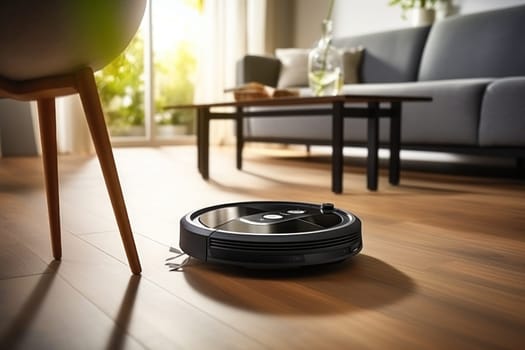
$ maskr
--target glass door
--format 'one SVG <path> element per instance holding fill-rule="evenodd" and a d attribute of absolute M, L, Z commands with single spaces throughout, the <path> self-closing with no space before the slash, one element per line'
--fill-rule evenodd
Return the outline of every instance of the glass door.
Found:
<path fill-rule="evenodd" d="M 178 104 L 192 104 L 194 97 L 194 78 L 197 66 L 197 60 L 196 53 L 200 27 L 202 1 L 188 0 L 153 0 L 152 5 L 152 42 L 154 79 L 153 84 L 154 108 L 154 120 L 153 133 L 155 138 L 160 141 L 173 140 L 183 141 L 195 134 L 195 111 L 190 109 L 164 111 L 163 106 Z"/>
<path fill-rule="evenodd" d="M 125 51 L 107 66 L 101 70 L 95 73 L 95 77 L 107 124 L 112 139 L 130 137 L 138 140 L 145 139 L 146 135 L 145 128 L 145 114 L 144 103 L 145 99 L 144 52 L 144 34 L 143 25 L 135 36 Z"/>
<path fill-rule="evenodd" d="M 166 111 L 163 107 L 168 105 L 192 103 L 194 94 L 194 78 L 197 67 L 196 49 L 199 38 L 199 32 L 203 0 L 149 0 L 140 29 L 125 51 L 109 65 L 95 74 L 106 119 L 113 145 L 149 145 L 187 143 L 194 142 L 195 128 L 195 117 L 193 110 Z"/>

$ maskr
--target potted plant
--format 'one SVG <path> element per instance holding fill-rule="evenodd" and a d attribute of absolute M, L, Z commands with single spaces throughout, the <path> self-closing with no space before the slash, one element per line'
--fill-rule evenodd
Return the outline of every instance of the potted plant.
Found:
<path fill-rule="evenodd" d="M 390 6 L 400 6 L 402 10 L 402 18 L 405 19 L 407 18 L 407 13 L 409 13 L 412 25 L 414 26 L 427 25 L 432 24 L 435 18 L 435 10 L 438 0 L 390 0 L 389 3 Z"/>
<path fill-rule="evenodd" d="M 143 39 L 140 35 L 136 35 L 132 40 L 125 52 L 120 55 L 110 64 L 95 74 L 97 85 L 105 116 L 110 132 L 112 136 L 145 136 L 144 117 L 145 113 L 144 108 L 144 82 L 142 77 L 144 69 L 144 43 Z"/>
<path fill-rule="evenodd" d="M 179 135 L 183 135 L 188 134 L 189 130 L 189 124 L 192 120 L 192 116 L 180 111 L 173 111 L 171 112 L 165 112 L 156 116 L 157 128 L 157 135 L 161 137 L 169 137 Z"/>

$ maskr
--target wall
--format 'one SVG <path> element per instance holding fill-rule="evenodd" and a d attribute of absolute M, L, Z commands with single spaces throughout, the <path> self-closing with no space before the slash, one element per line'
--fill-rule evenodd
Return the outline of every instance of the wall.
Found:
<path fill-rule="evenodd" d="M 32 156 L 38 154 L 33 125 L 33 118 L 30 103 L 17 101 L 9 99 L 0 99 L 0 156 Z"/>
<path fill-rule="evenodd" d="M 297 47 L 308 48 L 313 47 L 314 43 L 316 43 L 321 34 L 321 25 L 322 21 L 327 15 L 329 4 L 329 0 L 295 0 L 295 15 L 293 20 L 294 46 Z"/>
<path fill-rule="evenodd" d="M 276 48 L 290 47 L 294 45 L 295 11 L 295 1 L 285 0 L 267 0 L 266 17 L 267 15 L 266 26 L 266 42 L 265 48 L 266 54 L 271 55 L 273 54 Z"/>
<path fill-rule="evenodd" d="M 460 9 L 460 13 L 470 13 L 490 10 L 498 8 L 501 8 L 513 6 L 525 5 L 525 0 L 462 0 L 457 2 Z"/>
<path fill-rule="evenodd" d="M 334 24 L 334 36 L 355 35 L 374 32 L 406 27 L 410 25 L 409 21 L 401 18 L 401 8 L 388 6 L 388 0 L 336 0 L 333 16 Z M 294 46 L 308 48 L 320 37 L 320 25 L 328 10 L 329 0 L 295 0 L 295 7 Z M 525 0 L 453 0 L 454 6 L 459 14 L 464 14 L 520 5 L 525 5 Z"/>
<path fill-rule="evenodd" d="M 334 15 L 334 36 L 355 35 L 404 27 L 409 25 L 408 21 L 401 19 L 401 10 L 396 7 L 388 6 L 388 0 L 369 0 L 365 1 L 359 0 L 336 0 Z"/>

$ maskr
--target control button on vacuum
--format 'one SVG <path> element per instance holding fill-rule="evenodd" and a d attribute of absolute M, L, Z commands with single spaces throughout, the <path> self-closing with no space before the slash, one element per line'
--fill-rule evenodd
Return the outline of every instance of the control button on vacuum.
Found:
<path fill-rule="evenodd" d="M 333 211 L 334 209 L 334 204 L 332 203 L 323 203 L 321 206 L 321 212 L 325 213 L 326 212 Z"/>
<path fill-rule="evenodd" d="M 302 214 L 306 213 L 306 210 L 300 209 L 290 209 L 286 211 L 286 213 L 291 214 Z"/>
<path fill-rule="evenodd" d="M 283 219 L 283 216 L 278 214 L 266 214 L 262 216 L 264 218 L 262 219 L 272 220 L 276 220 Z"/>

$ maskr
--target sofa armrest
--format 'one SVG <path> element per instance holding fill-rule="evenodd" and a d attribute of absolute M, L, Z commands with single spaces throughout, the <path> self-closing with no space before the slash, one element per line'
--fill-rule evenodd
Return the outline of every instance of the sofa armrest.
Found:
<path fill-rule="evenodd" d="M 276 58 L 266 56 L 246 55 L 237 62 L 236 69 L 236 81 L 238 85 L 250 82 L 257 82 L 269 86 L 276 87 L 278 82 L 281 68 L 281 62 Z"/>
<path fill-rule="evenodd" d="M 525 147 L 525 76 L 520 77 L 515 77 L 501 78 L 496 80 L 487 87 L 482 103 L 481 114 L 479 129 L 479 141 L 481 146 L 504 147 Z"/>

